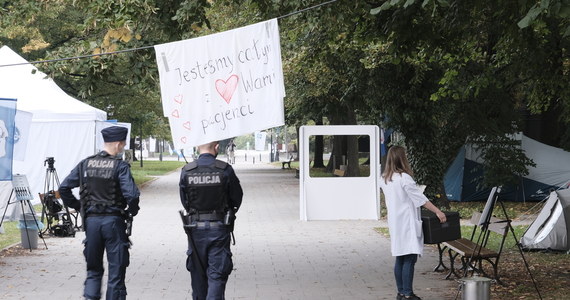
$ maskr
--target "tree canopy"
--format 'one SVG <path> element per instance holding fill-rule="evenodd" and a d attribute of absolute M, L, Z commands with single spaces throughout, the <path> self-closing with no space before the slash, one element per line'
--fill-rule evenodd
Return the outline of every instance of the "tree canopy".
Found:
<path fill-rule="evenodd" d="M 559 119 L 555 134 L 556 144 L 570 150 L 570 60 L 568 52 L 570 37 L 570 0 L 472 0 L 408 0 L 336 1 L 293 15 L 289 14 L 324 2 L 320 0 L 275 1 L 271 0 L 149 0 L 97 1 L 48 0 L 36 1 L 0 0 L 0 44 L 8 45 L 29 60 L 54 59 L 142 48 L 118 54 L 40 64 L 40 68 L 50 74 L 65 91 L 83 101 L 107 111 L 110 118 L 133 123 L 134 128 L 145 135 L 169 137 L 166 118 L 162 116 L 154 52 L 149 46 L 213 33 L 276 17 L 287 16 L 279 19 L 286 90 L 285 108 L 287 124 L 298 126 L 312 121 L 318 124 L 376 124 L 396 129 L 403 134 L 418 181 L 428 186 L 427 192 L 429 196 L 444 195 L 442 180 L 445 169 L 462 144 L 473 143 L 485 158 L 485 184 L 490 185 L 504 184 L 525 173 L 532 162 L 525 157 L 513 135 L 526 129 L 525 116 L 551 111 Z"/>
<path fill-rule="evenodd" d="M 31 61 L 56 59 L 98 54 L 136 48 L 141 48 L 194 36 L 201 26 L 208 23 L 204 12 L 209 5 L 209 1 L 165 1 L 161 0 L 89 1 L 85 2 L 58 0 L 28 1 L 15 1 L 0 1 L 0 25 L 3 29 L 0 33 L 0 44 L 5 44 L 22 53 L 25 58 Z M 97 56 L 87 59 L 65 60 L 41 64 L 37 66 L 47 73 L 69 94 L 108 113 L 108 118 L 131 123 L 136 134 L 169 138 L 169 132 L 166 119 L 162 115 L 154 54 L 153 49 L 143 49 L 112 55 Z"/>

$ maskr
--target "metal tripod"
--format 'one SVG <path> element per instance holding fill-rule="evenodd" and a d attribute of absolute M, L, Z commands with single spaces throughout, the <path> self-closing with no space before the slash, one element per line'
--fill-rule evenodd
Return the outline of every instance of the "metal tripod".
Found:
<path fill-rule="evenodd" d="M 30 238 L 30 231 L 29 233 L 26 217 L 26 212 L 25 207 L 27 206 L 34 221 L 38 229 L 38 235 L 42 240 L 46 249 L 48 249 L 42 233 L 33 207 L 30 201 L 33 199 L 27 180 L 25 175 L 16 174 L 13 176 L 12 183 L 13 187 L 7 204 L 3 215 L 0 219 L 0 227 L 2 224 L 5 216 L 9 205 L 18 202 L 20 202 L 23 220 L 25 225 L 26 235 L 28 241 L 28 245 L 30 245 L 30 253 L 32 250 L 32 244 Z M 12 197 L 15 193 L 14 201 L 12 201 Z"/>
<path fill-rule="evenodd" d="M 508 222 L 509 231 L 511 232 L 513 238 L 518 249 L 525 267 L 528 274 L 529 275 L 539 299 L 541 300 L 543 299 L 537 284 L 531 271 L 528 263 L 524 255 L 523 251 L 522 246 L 519 239 L 517 239 L 516 235 L 512 226 L 510 218 L 508 217 L 506 209 L 503 202 L 500 202 L 503 213 L 506 218 Z"/>
<path fill-rule="evenodd" d="M 54 228 L 53 224 L 54 220 L 60 223 L 60 215 L 62 223 L 70 222 L 72 228 L 74 224 L 71 218 L 71 214 L 68 207 L 64 204 L 62 205 L 58 199 L 60 198 L 58 190 L 60 185 L 60 182 L 54 165 L 55 161 L 53 157 L 48 157 L 44 162 L 44 166 L 47 164 L 44 187 L 44 194 L 39 196 L 42 200 L 42 210 L 41 221 L 43 222 L 46 217 L 46 227 L 42 233 L 48 232 L 50 234 L 54 234 Z M 61 213 L 62 209 L 66 212 Z"/>

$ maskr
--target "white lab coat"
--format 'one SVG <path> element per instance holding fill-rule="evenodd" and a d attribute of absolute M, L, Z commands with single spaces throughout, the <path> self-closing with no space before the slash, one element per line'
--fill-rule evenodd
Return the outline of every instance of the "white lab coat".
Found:
<path fill-rule="evenodd" d="M 380 187 L 384 193 L 388 214 L 388 221 L 391 244 L 391 251 L 393 256 L 400 256 L 410 254 L 423 254 L 423 234 L 420 207 L 425 204 L 428 200 L 418 186 L 411 176 L 405 173 L 394 173 L 392 176 L 392 181 L 385 182 L 384 178 L 380 178 Z"/>

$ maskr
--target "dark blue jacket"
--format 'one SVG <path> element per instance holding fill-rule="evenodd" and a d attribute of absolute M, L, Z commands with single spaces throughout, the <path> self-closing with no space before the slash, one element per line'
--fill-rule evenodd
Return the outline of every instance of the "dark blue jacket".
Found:
<path fill-rule="evenodd" d="M 139 210 L 139 199 L 140 193 L 138 188 L 135 183 L 130 171 L 130 167 L 128 163 L 122 160 L 121 160 L 116 171 L 115 177 L 119 184 L 122 194 L 128 205 L 128 212 L 132 214 L 133 216 L 137 214 Z M 60 196 L 66 206 L 79 210 L 81 207 L 81 202 L 72 194 L 72 189 L 80 186 L 80 166 L 84 164 L 85 158 L 74 168 L 61 184 L 59 188 Z M 117 207 L 109 207 L 106 212 L 110 213 L 122 211 Z M 96 155 L 106 156 L 110 155 L 106 151 L 102 151 Z M 81 181 L 85 180 L 84 175 Z M 90 212 L 88 209 L 86 213 Z"/>
<path fill-rule="evenodd" d="M 240 182 L 235 173 L 231 165 L 228 164 L 226 169 L 224 170 L 224 174 L 228 179 L 228 184 L 227 188 L 228 194 L 229 207 L 233 208 L 236 213 L 241 205 L 243 196 L 243 191 L 241 187 Z M 181 172 L 180 181 L 180 196 L 181 202 L 184 208 L 188 211 L 188 206 L 185 195 L 185 191 L 187 184 L 185 179 L 186 175 L 185 172 Z M 206 166 L 214 164 L 216 159 L 213 154 L 205 153 L 200 155 L 197 161 L 199 166 Z"/>

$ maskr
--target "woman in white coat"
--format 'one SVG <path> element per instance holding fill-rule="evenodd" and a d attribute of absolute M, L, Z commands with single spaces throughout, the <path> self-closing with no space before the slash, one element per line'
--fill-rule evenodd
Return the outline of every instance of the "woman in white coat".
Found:
<path fill-rule="evenodd" d="M 385 169 L 380 182 L 380 186 L 384 193 L 388 214 L 388 221 L 391 243 L 391 254 L 396 257 L 394 271 L 398 292 L 397 299 L 421 299 L 413 293 L 413 282 L 414 268 L 418 255 L 422 255 L 423 249 L 423 237 L 420 207 L 424 207 L 435 213 L 442 223 L 446 222 L 446 215 L 431 203 L 424 195 L 412 177 L 413 173 L 406 157 L 405 148 L 398 146 L 392 146 L 388 152 Z"/>

